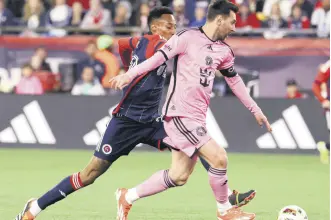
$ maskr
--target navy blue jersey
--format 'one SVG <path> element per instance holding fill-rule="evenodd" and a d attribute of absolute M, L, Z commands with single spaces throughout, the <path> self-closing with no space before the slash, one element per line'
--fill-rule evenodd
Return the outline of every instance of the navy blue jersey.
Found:
<path fill-rule="evenodd" d="M 162 95 L 166 74 L 166 63 L 154 70 L 146 73 L 134 79 L 128 86 L 123 89 L 123 95 L 120 102 L 113 112 L 113 114 L 118 113 L 138 122 L 145 123 L 152 122 L 155 118 L 159 117 L 159 107 Z M 130 66 L 126 68 L 131 68 L 141 63 L 152 56 L 165 42 L 165 40 L 161 39 L 159 35 L 144 35 L 143 37 L 137 38 L 131 38 L 126 41 L 119 41 L 120 54 L 123 61 L 125 67 L 129 56 L 131 59 Z"/>

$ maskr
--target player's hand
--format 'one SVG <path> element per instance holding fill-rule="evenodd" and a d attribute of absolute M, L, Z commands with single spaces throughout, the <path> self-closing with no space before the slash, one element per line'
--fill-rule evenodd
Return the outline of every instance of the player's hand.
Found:
<path fill-rule="evenodd" d="M 325 109 L 330 109 L 330 101 L 328 100 L 324 100 L 322 103 L 322 107 Z"/>
<path fill-rule="evenodd" d="M 269 132 L 272 132 L 272 129 L 270 123 L 269 124 L 268 120 L 265 115 L 261 112 L 262 113 L 258 113 L 254 115 L 256 120 L 258 124 L 262 127 L 263 125 L 264 124 Z"/>
<path fill-rule="evenodd" d="M 111 78 L 109 81 L 110 85 L 110 86 L 112 89 L 119 90 L 117 89 L 121 90 L 128 85 L 129 85 L 132 80 L 131 79 L 128 75 L 124 74 Z"/>

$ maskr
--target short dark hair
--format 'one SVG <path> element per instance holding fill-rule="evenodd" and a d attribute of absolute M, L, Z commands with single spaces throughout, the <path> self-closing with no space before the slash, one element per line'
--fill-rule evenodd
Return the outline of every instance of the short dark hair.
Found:
<path fill-rule="evenodd" d="M 297 81 L 294 79 L 288 79 L 286 83 L 287 86 L 294 86 L 292 85 L 297 86 Z"/>
<path fill-rule="evenodd" d="M 229 15 L 230 13 L 230 11 L 232 11 L 236 13 L 239 11 L 238 6 L 232 3 L 227 0 L 214 0 L 209 6 L 208 8 L 207 17 L 208 20 L 213 20 L 215 19 L 217 15 Z"/>
<path fill-rule="evenodd" d="M 151 24 L 154 20 L 155 20 L 160 18 L 162 15 L 167 14 L 173 15 L 173 11 L 170 8 L 162 6 L 163 7 L 157 7 L 155 8 L 151 11 L 150 12 L 148 18 L 148 23 L 149 29 Z"/>

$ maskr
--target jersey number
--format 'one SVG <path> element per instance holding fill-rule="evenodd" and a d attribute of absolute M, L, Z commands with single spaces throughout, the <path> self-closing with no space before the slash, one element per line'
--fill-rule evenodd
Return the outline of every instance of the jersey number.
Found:
<path fill-rule="evenodd" d="M 204 69 L 200 68 L 200 84 L 204 87 L 208 87 L 210 85 L 210 81 L 211 81 L 209 78 L 211 75 L 213 71 L 212 69 Z"/>

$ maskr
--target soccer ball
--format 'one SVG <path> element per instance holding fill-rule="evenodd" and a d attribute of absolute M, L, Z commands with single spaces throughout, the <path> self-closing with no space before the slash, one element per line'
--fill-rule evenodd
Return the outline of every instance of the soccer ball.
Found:
<path fill-rule="evenodd" d="M 294 205 L 290 205 L 281 209 L 278 215 L 278 220 L 308 220 L 308 217 L 306 213 L 303 209 L 298 206 Z"/>

